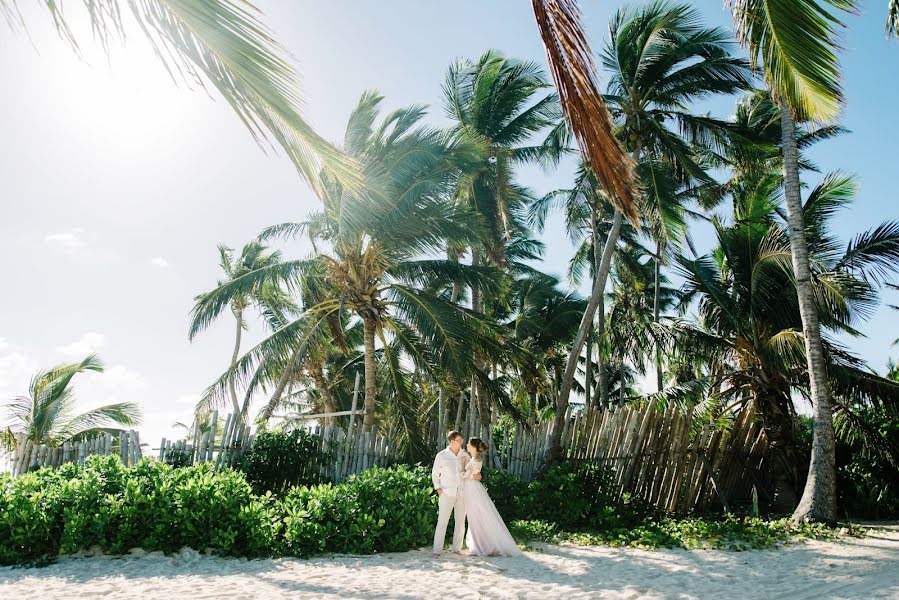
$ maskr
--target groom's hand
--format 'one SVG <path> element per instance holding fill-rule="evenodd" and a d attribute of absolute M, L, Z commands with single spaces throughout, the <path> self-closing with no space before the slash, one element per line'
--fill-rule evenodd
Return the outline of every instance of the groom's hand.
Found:
<path fill-rule="evenodd" d="M 437 488 L 436 491 L 439 497 L 441 494 L 442 496 L 443 490 L 442 488 Z"/>

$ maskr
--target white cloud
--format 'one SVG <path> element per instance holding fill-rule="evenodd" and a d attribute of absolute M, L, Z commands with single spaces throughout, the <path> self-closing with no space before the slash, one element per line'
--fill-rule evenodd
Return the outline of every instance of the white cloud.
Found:
<path fill-rule="evenodd" d="M 8 348 L 9 346 L 8 341 L 7 343 L 6 338 L 0 337 L 0 351 L 2 351 Z"/>
<path fill-rule="evenodd" d="M 120 364 L 107 368 L 101 373 L 91 373 L 91 378 L 108 389 L 120 392 L 131 392 L 147 388 L 149 384 L 148 380 L 142 375 Z"/>
<path fill-rule="evenodd" d="M 38 368 L 38 364 L 36 360 L 22 353 L 14 352 L 0 357 L 0 402 L 4 402 L 14 397 L 26 394 L 31 377 Z"/>
<path fill-rule="evenodd" d="M 169 266 L 169 262 L 165 258 L 161 257 L 154 257 L 149 261 L 152 266 L 159 268 L 166 268 Z"/>
<path fill-rule="evenodd" d="M 85 230 L 82 228 L 73 228 L 64 232 L 52 233 L 45 235 L 44 240 L 45 243 L 59 246 L 68 251 L 73 251 L 86 246 L 86 242 L 84 238 Z"/>
<path fill-rule="evenodd" d="M 79 340 L 65 346 L 56 347 L 56 351 L 64 355 L 81 359 L 97 351 L 105 342 L 105 337 L 101 334 L 94 332 L 87 332 L 81 336 Z"/>

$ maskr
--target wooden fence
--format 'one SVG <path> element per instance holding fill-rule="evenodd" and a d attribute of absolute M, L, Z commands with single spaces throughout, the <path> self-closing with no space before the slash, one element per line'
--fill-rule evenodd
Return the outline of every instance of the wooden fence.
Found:
<path fill-rule="evenodd" d="M 570 461 L 593 462 L 611 467 L 617 497 L 627 494 L 641 498 L 660 510 L 678 513 L 701 512 L 717 506 L 729 511 L 731 504 L 749 502 L 753 486 L 764 489 L 764 461 L 768 447 L 768 441 L 763 429 L 747 410 L 738 415 L 729 430 L 714 429 L 709 425 L 698 427 L 694 425 L 692 411 L 684 413 L 671 404 L 666 409 L 619 407 L 574 412 L 570 410 L 566 416 L 561 442 L 563 458 Z M 541 423 L 516 424 L 513 430 L 494 437 L 491 429 L 476 421 L 463 423 L 459 428 L 465 438 L 476 436 L 487 442 L 490 448 L 487 464 L 525 480 L 532 480 L 539 471 L 550 439 L 552 420 Z M 446 445 L 440 434 L 446 429 L 446 425 L 431 428 L 431 441 L 436 450 Z M 449 415 L 444 415 L 440 423 L 450 423 Z"/>
<path fill-rule="evenodd" d="M 13 476 L 46 466 L 55 468 L 67 463 L 83 464 L 87 457 L 95 454 L 106 455 L 117 454 L 126 465 L 136 464 L 142 457 L 138 432 L 132 430 L 113 433 L 106 433 L 76 443 L 66 442 L 62 446 L 54 447 L 33 443 L 22 434 L 16 435 L 16 446 L 10 461 L 10 469 Z"/>
<path fill-rule="evenodd" d="M 567 413 L 562 436 L 563 457 L 571 461 L 595 462 L 611 467 L 616 494 L 637 496 L 664 511 L 681 513 L 706 510 L 717 505 L 729 510 L 731 504 L 748 502 L 753 485 L 763 485 L 763 465 L 768 443 L 763 430 L 746 411 L 738 416 L 729 430 L 695 426 L 691 412 L 682 412 L 673 405 L 665 409 L 620 407 Z M 386 466 L 403 460 L 395 447 L 374 426 L 371 432 L 363 432 L 353 409 L 346 429 L 336 424 L 310 427 L 319 437 L 321 455 L 328 458 L 320 464 L 322 479 L 340 482 L 372 466 Z M 458 425 L 464 437 L 479 436 L 491 447 L 485 459 L 488 465 L 527 481 L 533 479 L 539 471 L 549 440 L 553 421 L 518 424 L 504 430 L 472 420 Z M 216 469 L 231 466 L 255 441 L 251 428 L 227 414 L 221 433 L 217 433 L 219 413 L 213 412 L 207 431 L 195 433 L 190 440 L 175 441 L 163 439 L 158 450 L 158 459 L 183 464 L 213 461 Z M 21 443 L 15 456 L 13 474 L 43 466 L 82 461 L 91 454 L 117 454 L 130 465 L 141 457 L 137 432 L 126 432 L 114 443 L 110 434 L 80 444 L 51 448 Z M 435 452 L 444 447 L 449 415 L 445 415 L 430 425 L 427 442 Z"/>

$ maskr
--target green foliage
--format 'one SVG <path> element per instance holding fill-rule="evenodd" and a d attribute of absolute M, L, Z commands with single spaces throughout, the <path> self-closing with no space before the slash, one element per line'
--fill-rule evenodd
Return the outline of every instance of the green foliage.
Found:
<path fill-rule="evenodd" d="M 49 559 L 57 555 L 95 547 L 107 552 L 122 553 L 137 545 L 149 551 L 173 552 L 185 546 L 222 555 L 255 557 L 281 555 L 307 556 L 333 552 L 361 554 L 412 549 L 429 544 L 437 518 L 436 498 L 431 489 L 429 470 L 419 467 L 372 468 L 342 484 L 293 487 L 282 500 L 268 492 L 257 494 L 241 471 L 229 470 L 214 472 L 211 463 L 177 469 L 149 458 L 128 469 L 114 456 L 91 456 L 84 466 L 68 464 L 56 470 L 43 469 L 14 478 L 0 476 L 0 564 L 18 564 Z"/>
<path fill-rule="evenodd" d="M 125 468 L 116 456 L 91 456 L 83 467 L 68 465 L 56 470 L 43 469 L 11 479 L 0 479 L 0 564 L 20 563 L 96 546 L 105 551 L 119 553 L 137 545 L 151 551 L 175 551 L 185 546 L 227 555 L 258 556 L 270 554 L 279 535 L 281 519 L 277 503 L 270 495 L 256 496 L 241 473 L 228 470 L 214 474 L 210 463 L 179 469 L 146 458 L 133 468 Z"/>
<path fill-rule="evenodd" d="M 291 490 L 284 502 L 285 518 L 285 553 L 298 557 L 331 552 L 358 554 L 407 550 L 429 544 L 436 521 L 436 496 L 432 493 L 429 472 L 423 467 L 398 466 L 385 469 L 374 467 L 351 479 L 346 484 L 302 487 Z"/>
<path fill-rule="evenodd" d="M 528 484 L 519 478 L 506 472 L 491 468 L 483 468 L 482 473 L 482 481 L 497 509 L 507 522 L 523 517 L 528 511 L 525 505 L 525 499 L 527 495 Z"/>
<path fill-rule="evenodd" d="M 238 468 L 245 473 L 246 478 L 257 494 L 268 492 L 279 494 L 295 486 L 321 483 L 320 466 L 324 457 L 320 449 L 321 442 L 319 437 L 305 430 L 295 430 L 289 433 L 281 431 L 267 431 L 259 433 L 252 447 L 244 456 Z"/>
<path fill-rule="evenodd" d="M 583 545 L 597 545 L 626 546 L 646 549 L 665 548 L 707 548 L 737 551 L 771 548 L 792 538 L 809 538 L 823 540 L 836 538 L 843 531 L 827 527 L 820 523 L 796 523 L 790 519 L 767 521 L 758 518 L 727 515 L 723 517 L 702 518 L 694 517 L 681 519 L 670 517 L 647 520 L 638 526 L 586 532 L 561 532 L 553 541 L 567 541 Z M 844 533 L 858 536 L 862 535 L 861 529 L 849 527 Z"/>
<path fill-rule="evenodd" d="M 525 543 L 533 541 L 544 542 L 551 542 L 557 539 L 558 533 L 558 528 L 555 523 L 539 520 L 517 520 L 511 522 L 509 526 L 510 532 L 517 541 Z"/>
<path fill-rule="evenodd" d="M 842 512 L 853 517 L 879 520 L 899 517 L 899 472 L 893 455 L 899 451 L 899 422 L 892 411 L 858 408 L 854 412 L 858 423 L 864 423 L 868 436 L 850 433 L 838 436 L 836 452 L 838 501 Z M 841 434 L 844 429 L 837 429 Z"/>
<path fill-rule="evenodd" d="M 122 553 L 137 545 L 149 551 L 173 552 L 185 546 L 222 555 L 254 557 L 284 555 L 306 557 L 324 553 L 366 554 L 409 550 L 429 545 L 438 512 L 427 468 L 403 466 L 370 469 L 344 483 L 294 487 L 281 499 L 270 493 L 256 494 L 241 471 L 227 470 L 214 473 L 210 463 L 180 469 L 146 458 L 132 468 L 124 467 L 117 457 L 91 456 L 84 466 L 66 465 L 56 470 L 43 469 L 16 477 L 0 476 L 0 564 L 41 563 L 61 554 L 96 547 L 105 552 Z M 545 479 L 526 484 L 497 472 L 487 472 L 485 480 L 510 509 L 502 514 L 519 542 L 567 542 L 648 548 L 667 547 L 732 549 L 767 548 L 793 537 L 834 538 L 838 532 L 823 525 L 736 517 L 679 519 L 651 514 L 632 499 L 611 500 L 608 471 L 593 466 L 563 464 L 551 470 Z"/>

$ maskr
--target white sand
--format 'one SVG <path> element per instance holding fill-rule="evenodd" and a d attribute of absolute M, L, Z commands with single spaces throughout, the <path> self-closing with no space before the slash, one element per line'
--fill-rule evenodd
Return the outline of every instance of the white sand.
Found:
<path fill-rule="evenodd" d="M 188 549 L 169 557 L 136 550 L 126 557 L 61 558 L 59 563 L 36 569 L 0 568 L 0 599 L 110 598 L 199 600 L 210 598 L 430 598 L 537 598 L 542 599 L 571 598 L 657 599 L 661 598 L 768 599 L 899 598 L 899 530 L 887 531 L 872 531 L 868 537 L 837 542 L 799 542 L 774 550 L 742 552 L 614 549 L 605 547 L 543 546 L 541 552 L 528 552 L 523 558 L 465 558 L 449 555 L 435 561 L 424 551 L 365 557 L 336 557 L 307 560 L 284 559 L 251 561 L 204 556 Z"/>

